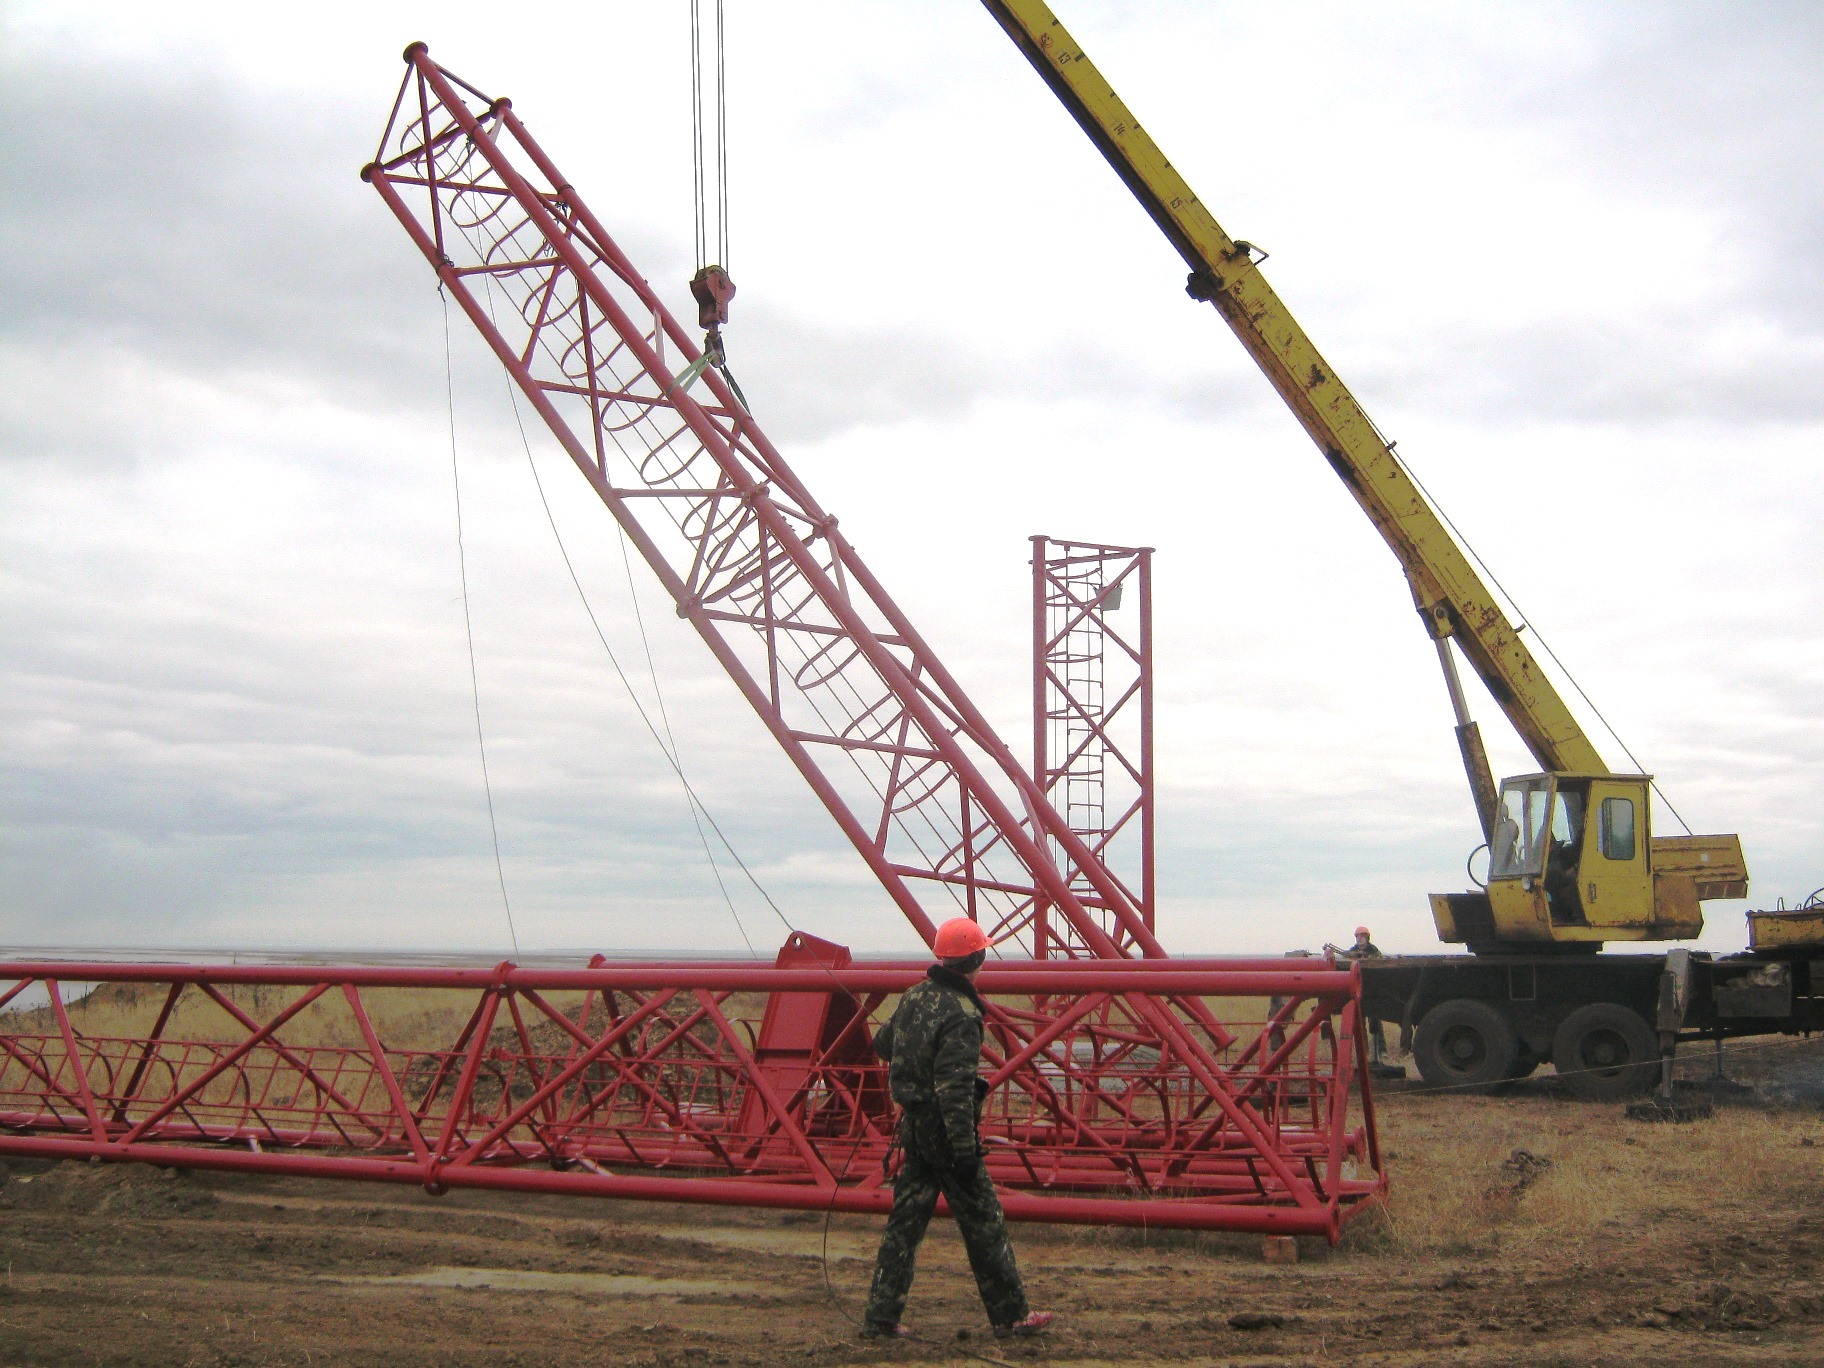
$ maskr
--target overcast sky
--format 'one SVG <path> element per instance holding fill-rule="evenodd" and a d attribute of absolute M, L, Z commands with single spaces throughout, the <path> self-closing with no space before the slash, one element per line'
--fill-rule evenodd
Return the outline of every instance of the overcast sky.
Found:
<path fill-rule="evenodd" d="M 516 108 L 643 270 L 682 313 L 692 264 L 686 5 L 395 5 L 100 7 L 0 0 L 0 938 L 15 945 L 503 948 L 508 940 L 478 759 L 457 561 L 442 316 L 429 270 L 356 171 L 372 156 L 409 41 Z M 1266 276 L 1694 829 L 1742 833 L 1760 906 L 1824 885 L 1824 146 L 1824 9 L 1814 4 L 1080 4 L 1060 14 L 1227 229 L 1271 251 Z M 1019 750 L 1027 734 L 1027 536 L 1038 533 L 1156 546 L 1162 935 L 1171 949 L 1272 951 L 1342 939 L 1364 919 L 1385 949 L 1433 949 L 1426 892 L 1462 890 L 1475 829 L 1435 661 L 1391 556 L 1212 311 L 1183 297 L 1183 266 L 991 20 L 972 2 L 728 3 L 733 364 L 763 425 Z M 540 508 L 499 372 L 455 316 L 452 367 L 477 671 L 506 886 L 524 947 L 667 947 L 746 954 L 677 786 L 596 642 Z M 912 935 L 639 565 L 633 583 L 684 764 L 757 878 L 795 924 L 864 949 L 911 949 Z M 644 649 L 611 521 L 540 431 L 533 452 L 610 644 L 644 670 Z M 769 955 L 785 928 L 725 869 L 748 940 Z M 1533 768 L 1481 692 L 1474 697 L 1499 773 Z M 1739 947 L 1743 903 L 1710 903 L 1706 947 Z M 1577 703 L 1612 766 L 1631 764 Z"/>

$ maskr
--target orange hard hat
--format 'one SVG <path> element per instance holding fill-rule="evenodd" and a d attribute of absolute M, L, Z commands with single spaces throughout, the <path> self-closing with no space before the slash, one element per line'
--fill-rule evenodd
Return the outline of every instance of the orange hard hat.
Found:
<path fill-rule="evenodd" d="M 1355 930 L 1354 934 L 1358 937 L 1362 937 L 1371 935 L 1368 926 L 1358 926 Z"/>
<path fill-rule="evenodd" d="M 937 931 L 933 946 L 936 955 L 942 959 L 960 959 L 987 949 L 993 944 L 977 922 L 967 917 L 957 917 L 944 922 Z"/>

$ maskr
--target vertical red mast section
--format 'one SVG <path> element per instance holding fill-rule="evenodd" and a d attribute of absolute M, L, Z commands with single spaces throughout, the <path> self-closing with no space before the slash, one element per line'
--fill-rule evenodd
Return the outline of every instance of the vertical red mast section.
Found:
<path fill-rule="evenodd" d="M 1052 803 L 1105 869 L 1120 880 L 1150 930 L 1154 925 L 1155 864 L 1151 578 L 1151 550 L 1033 536 L 1033 666 L 1034 774 Z"/>
<path fill-rule="evenodd" d="M 1036 956 L 1107 957 L 1164 955 L 1133 898 L 1050 803 L 736 398 L 525 128 L 505 99 L 492 99 L 437 65 L 417 43 L 374 164 L 363 170 L 455 298 L 893 899 L 929 944 L 937 921 L 965 913 Z M 1043 907 L 1047 929 L 1041 944 L 1034 921 Z"/>

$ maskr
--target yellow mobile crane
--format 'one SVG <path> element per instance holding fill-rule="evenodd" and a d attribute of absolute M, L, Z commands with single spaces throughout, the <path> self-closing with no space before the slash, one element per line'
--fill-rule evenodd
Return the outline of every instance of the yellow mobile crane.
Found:
<path fill-rule="evenodd" d="M 1474 949 L 1594 950 L 1607 941 L 1660 941 L 1693 938 L 1702 930 L 1701 900 L 1747 896 L 1747 868 L 1737 836 L 1652 836 L 1649 775 L 1612 773 L 1477 571 L 1382 435 L 1261 274 L 1257 249 L 1224 231 L 1048 8 L 1031 0 L 983 0 L 1190 267 L 1188 294 L 1215 306 L 1384 538 L 1406 575 L 1418 613 L 1437 650 L 1456 721 L 1456 734 L 1490 859 L 1488 882 L 1481 891 L 1430 896 L 1439 937 Z M 1496 790 L 1477 725 L 1469 716 L 1451 644 L 1455 644 L 1538 762 L 1540 772 L 1506 779 Z"/>

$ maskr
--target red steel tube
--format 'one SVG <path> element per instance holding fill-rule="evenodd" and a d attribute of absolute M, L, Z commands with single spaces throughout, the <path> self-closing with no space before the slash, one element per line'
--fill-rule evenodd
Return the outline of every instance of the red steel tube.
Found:
<path fill-rule="evenodd" d="M 0 961 L 0 982 L 150 982 L 170 989 L 151 1039 L 85 1038 L 66 1014 L 61 1032 L 0 1037 L 14 1072 L 0 1093 L 0 1154 L 84 1157 L 420 1184 L 848 1211 L 882 1211 L 890 1200 L 883 1182 L 847 1180 L 877 1171 L 892 1120 L 881 1073 L 856 1022 L 763 1059 L 747 1046 L 759 1006 L 747 1001 L 741 1022 L 722 1012 L 732 993 L 855 998 L 874 1005 L 922 977 L 922 962 L 842 964 L 840 947 L 828 949 L 837 965 L 757 966 L 750 961 L 594 963 L 585 968 L 132 964 L 77 959 Z M 1349 1126 L 1348 1083 L 1362 1046 L 1353 1026 L 1359 971 L 1322 962 L 1226 959 L 1189 963 L 1004 962 L 981 973 L 1012 1054 L 984 1124 L 990 1168 L 1014 1219 L 1326 1234 L 1385 1191 L 1372 1136 Z M 1254 1043 L 1224 1061 L 1179 1045 L 1196 1025 L 1179 1017 L 1212 995 L 1302 998 L 1316 1009 L 1265 1062 Z M 361 1000 L 362 987 L 450 990 L 478 1005 L 450 1045 L 407 1048 L 397 1071 Z M 301 1005 L 334 986 L 358 1018 L 363 1047 L 289 1045 L 278 1033 Z M 245 1035 L 212 1043 L 161 1036 L 177 991 L 192 984 L 215 1000 Z M 263 1025 L 222 991 L 232 985 L 284 984 L 306 990 Z M 44 1070 L 101 1079 L 89 1108 Z M 1290 1049 L 1329 1021 L 1340 1031 L 1324 1054 Z M 540 993 L 577 990 L 594 1009 L 557 1011 Z M 158 1092 L 113 1080 L 157 1061 Z M 511 1044 L 487 1028 L 503 1003 Z M 1366 1178 L 1340 1181 L 1346 1164 L 1367 1162 Z M 234 1081 L 227 1095 L 203 1096 L 215 1078 Z M 590 1174 L 543 1171 L 568 1162 L 593 1168 Z M 485 1058 L 489 1091 L 476 1092 Z"/>
<path fill-rule="evenodd" d="M 223 1171 L 380 1182 L 449 1189 L 472 1188 L 608 1198 L 884 1215 L 892 1207 L 892 1192 L 883 1189 L 775 1184 L 732 1179 L 675 1178 L 486 1167 L 428 1167 L 409 1162 L 342 1156 L 329 1157 L 149 1144 L 98 1147 L 82 1141 L 8 1137 L 0 1142 L 0 1153 L 48 1159 L 101 1159 Z M 1345 1215 L 1357 1208 L 1265 1207 L 1238 1201 L 1127 1197 L 1037 1196 L 1010 1189 L 999 1194 L 1009 1219 L 1050 1223 L 1235 1230 L 1256 1233 L 1322 1235 L 1334 1243 Z M 1370 1183 L 1354 1183 L 1343 1188 L 1361 1197 L 1374 1190 Z"/>
<path fill-rule="evenodd" d="M 391 966 L 201 965 L 0 961 L 0 979 L 52 979 L 81 982 L 164 982 L 291 985 L 346 984 L 364 987 L 483 989 L 496 985 L 518 989 L 563 990 L 664 988 L 739 991 L 902 991 L 922 977 L 923 969 L 862 967 L 814 968 L 755 966 L 751 961 L 705 962 L 658 965 L 637 964 L 567 970 L 506 967 L 494 970 Z M 1350 969 L 1188 969 L 1181 961 L 1165 960 L 1143 968 L 1143 961 L 1104 961 L 1090 974 L 1048 962 L 1017 970 L 986 964 L 975 979 L 983 995 L 1077 994 L 1086 991 L 1167 995 L 1349 997 L 1354 971 Z"/>

